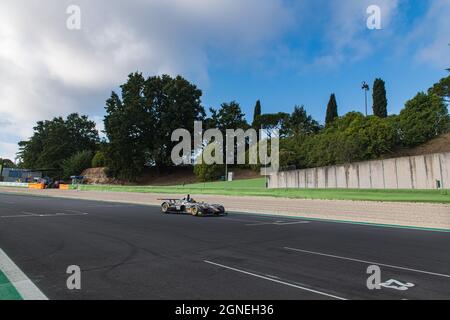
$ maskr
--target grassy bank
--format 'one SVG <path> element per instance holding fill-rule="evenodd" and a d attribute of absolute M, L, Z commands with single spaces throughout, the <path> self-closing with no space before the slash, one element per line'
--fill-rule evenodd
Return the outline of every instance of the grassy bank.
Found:
<path fill-rule="evenodd" d="M 22 300 L 21 296 L 20 295 L 15 288 L 3 273 L 0 270 L 0 300 Z"/>
<path fill-rule="evenodd" d="M 228 195 L 241 196 L 256 196 L 279 197 L 307 199 L 348 200 L 383 201 L 408 202 L 450 203 L 450 190 L 394 190 L 362 189 L 265 189 L 265 178 L 258 179 L 240 180 L 229 182 L 219 182 L 191 184 L 182 186 L 125 186 L 103 185 L 88 185 L 80 186 L 80 190 L 131 192 L 149 193 L 192 194 Z"/>

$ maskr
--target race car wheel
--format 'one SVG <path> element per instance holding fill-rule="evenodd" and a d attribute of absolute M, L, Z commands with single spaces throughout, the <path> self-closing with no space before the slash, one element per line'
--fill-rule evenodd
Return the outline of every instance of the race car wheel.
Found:
<path fill-rule="evenodd" d="M 194 216 L 198 216 L 200 212 L 200 211 L 199 207 L 195 206 L 191 208 L 191 214 Z"/>
<path fill-rule="evenodd" d="M 223 206 L 218 207 L 219 211 L 215 213 L 217 214 L 215 215 L 222 215 L 226 214 L 225 210 Z"/>
<path fill-rule="evenodd" d="M 161 209 L 163 213 L 168 213 L 169 211 L 169 209 L 170 205 L 166 202 L 161 205 Z"/>

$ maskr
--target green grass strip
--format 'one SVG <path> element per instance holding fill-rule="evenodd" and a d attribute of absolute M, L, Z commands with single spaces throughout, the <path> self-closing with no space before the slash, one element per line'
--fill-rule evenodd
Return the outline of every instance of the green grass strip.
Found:
<path fill-rule="evenodd" d="M 13 285 L 4 274 L 0 271 L 0 300 L 22 300 L 22 298 Z"/>
<path fill-rule="evenodd" d="M 426 203 L 450 203 L 450 190 L 413 190 L 395 189 L 391 190 L 381 189 L 266 189 L 264 177 L 259 179 L 241 180 L 225 182 L 199 183 L 195 184 L 175 186 L 136 186 L 98 185 L 83 185 L 79 187 L 80 190 L 91 191 L 110 191 L 123 192 L 154 193 L 163 194 L 165 193 L 182 194 L 228 195 L 235 196 L 256 196 L 297 199 L 347 200 L 360 201 L 417 202 Z"/>
<path fill-rule="evenodd" d="M 118 185 L 80 185 L 78 189 L 86 191 L 103 191 L 126 192 L 147 193 L 168 194 L 194 194 L 217 195 L 244 196 L 256 196 L 282 198 L 301 199 L 340 200 L 365 201 L 402 202 L 431 203 L 450 203 L 450 190 L 423 190 L 389 189 L 265 189 L 265 178 L 256 178 L 258 179 L 237 180 L 230 182 L 215 182 L 199 183 L 174 186 L 148 186 L 126 185 L 122 186 Z"/>

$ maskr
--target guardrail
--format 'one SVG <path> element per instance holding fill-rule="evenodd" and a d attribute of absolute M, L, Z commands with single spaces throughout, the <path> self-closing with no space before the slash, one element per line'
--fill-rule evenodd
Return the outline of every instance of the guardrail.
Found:
<path fill-rule="evenodd" d="M 27 183 L 11 182 L 0 182 L 0 187 L 17 187 L 28 188 L 29 184 Z"/>
<path fill-rule="evenodd" d="M 45 189 L 45 184 L 43 183 L 30 183 L 28 186 L 29 189 Z"/>

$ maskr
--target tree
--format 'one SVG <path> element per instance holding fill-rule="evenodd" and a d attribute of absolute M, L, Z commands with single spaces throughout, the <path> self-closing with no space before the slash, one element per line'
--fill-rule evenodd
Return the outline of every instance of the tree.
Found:
<path fill-rule="evenodd" d="M 386 118 L 388 114 L 387 111 L 387 102 L 385 86 L 385 82 L 381 79 L 377 78 L 374 82 L 373 89 L 373 114 L 381 118 Z"/>
<path fill-rule="evenodd" d="M 199 159 L 203 157 L 203 153 L 208 152 L 208 154 L 212 152 L 213 154 L 214 145 L 214 141 L 204 148 L 202 152 L 198 157 L 195 165 L 194 166 L 194 172 L 199 182 L 215 181 L 219 179 L 224 173 L 224 165 L 215 163 L 213 164 L 206 164 L 205 161 L 199 161 Z"/>
<path fill-rule="evenodd" d="M 60 169 L 63 161 L 76 153 L 84 150 L 95 151 L 98 147 L 99 140 L 98 133 L 95 122 L 89 120 L 87 116 L 80 116 L 75 113 L 70 115 L 65 119 L 59 116 L 51 120 L 39 121 L 34 128 L 34 132 L 32 136 L 29 140 L 19 142 L 19 156 L 21 168 Z"/>
<path fill-rule="evenodd" d="M 155 142 L 154 155 L 155 165 L 158 167 L 168 166 L 172 165 L 171 158 L 171 150 L 178 142 L 171 142 L 171 135 L 174 130 L 179 129 L 187 129 L 193 136 L 194 130 L 194 121 L 202 121 L 205 117 L 205 111 L 201 103 L 202 91 L 181 76 L 174 78 L 164 74 L 162 77 L 150 77 L 147 81 L 145 93 L 149 101 L 153 101 L 152 106 L 156 114 L 156 131 L 152 132 L 151 139 Z"/>
<path fill-rule="evenodd" d="M 92 159 L 92 160 L 91 164 L 92 168 L 96 168 L 105 167 L 106 163 L 106 158 L 104 152 L 100 151 L 97 151 Z"/>
<path fill-rule="evenodd" d="M 338 119 L 338 108 L 334 92 L 333 94 L 331 94 L 327 107 L 326 114 L 326 121 L 325 119 L 326 125 L 327 125 L 331 124 L 337 117 Z"/>
<path fill-rule="evenodd" d="M 449 120 L 448 110 L 442 99 L 435 94 L 428 95 L 423 92 L 419 93 L 412 99 L 407 102 L 404 109 L 400 112 L 399 119 L 400 138 L 404 146 L 408 147 L 412 147 L 425 142 L 449 130 L 450 118 Z"/>
<path fill-rule="evenodd" d="M 447 77 L 443 78 L 439 81 L 439 82 L 435 84 L 428 90 L 428 94 L 435 94 L 443 100 L 446 104 L 450 104 L 450 76 Z"/>
<path fill-rule="evenodd" d="M 220 109 L 216 110 L 210 107 L 211 117 L 209 123 L 210 128 L 215 128 L 219 129 L 225 138 L 227 128 L 228 129 L 234 129 L 232 130 L 241 129 L 246 130 L 250 127 L 245 118 L 245 115 L 242 111 L 239 104 L 235 101 L 232 101 L 228 103 L 222 103 Z M 226 153 L 227 151 L 226 146 L 223 149 L 223 159 L 226 159 Z M 237 152 L 238 147 L 235 143 L 234 154 L 236 158 Z"/>
<path fill-rule="evenodd" d="M 62 162 L 63 174 L 65 178 L 69 178 L 71 176 L 79 176 L 86 169 L 90 168 L 92 159 L 92 152 L 87 150 L 87 151 L 78 152 Z"/>
<path fill-rule="evenodd" d="M 133 181 L 141 174 L 145 166 L 155 166 L 159 168 L 171 165 L 171 151 L 176 142 L 171 141 L 172 132 L 177 129 L 187 129 L 192 135 L 194 130 L 194 121 L 203 119 L 205 114 L 200 99 L 202 92 L 195 86 L 180 76 L 173 78 L 167 75 L 144 78 L 141 73 L 134 73 L 129 75 L 127 82 L 121 86 L 121 98 L 114 91 L 106 104 L 105 129 L 109 142 L 106 152 L 106 159 L 108 170 L 108 174 L 120 179 Z"/>
<path fill-rule="evenodd" d="M 288 135 L 303 134 L 307 134 L 307 135 L 316 133 L 320 131 L 321 127 L 317 121 L 312 118 L 312 116 L 308 115 L 304 107 L 305 106 L 295 106 L 293 112 L 289 118 L 287 122 L 288 125 L 286 129 Z"/>
<path fill-rule="evenodd" d="M 235 101 L 231 101 L 230 103 L 223 103 L 218 111 L 210 107 L 210 109 L 212 122 L 214 127 L 219 129 L 224 135 L 227 129 L 247 129 L 249 126 L 245 119 L 245 115 L 242 111 L 239 104 Z"/>
<path fill-rule="evenodd" d="M 108 170 L 108 174 L 117 178 L 125 180 L 135 180 L 137 176 L 141 174 L 146 162 L 151 160 L 150 152 L 154 145 L 154 140 L 151 139 L 151 133 L 156 133 L 156 125 L 155 112 L 148 98 L 144 96 L 145 86 L 145 80 L 141 73 L 134 73 L 129 75 L 127 82 L 121 86 L 121 92 L 122 100 L 114 91 L 106 103 L 106 115 L 104 120 L 105 130 L 109 143 L 106 152 Z"/>
<path fill-rule="evenodd" d="M 4 159 L 0 158 L 0 167 L 3 166 L 3 168 L 15 168 L 17 167 L 15 163 L 12 160 L 8 159 Z"/>
<path fill-rule="evenodd" d="M 338 119 L 332 124 L 316 135 L 307 136 L 305 141 L 301 146 L 298 151 L 302 156 L 303 160 L 303 165 L 307 167 L 313 167 L 331 165 L 356 161 L 373 159 L 378 157 L 383 154 L 390 152 L 394 148 L 396 140 L 396 132 L 389 118 L 384 119 L 374 116 L 365 117 L 362 113 L 352 112 Z"/>
<path fill-rule="evenodd" d="M 263 114 L 259 116 L 257 120 L 261 127 L 265 130 L 268 137 L 271 138 L 274 130 L 279 130 L 279 136 L 282 137 L 286 135 L 288 127 L 289 119 L 290 115 L 288 113 L 280 112 L 279 113 Z"/>
<path fill-rule="evenodd" d="M 259 129 L 259 126 L 257 122 L 258 117 L 261 115 L 261 107 L 260 100 L 257 100 L 254 109 L 253 118 L 252 127 L 255 129 Z"/>

